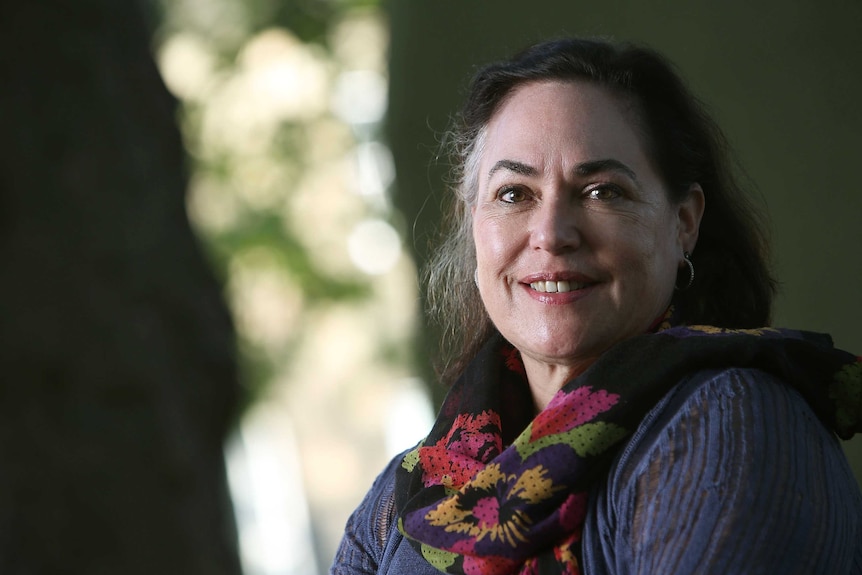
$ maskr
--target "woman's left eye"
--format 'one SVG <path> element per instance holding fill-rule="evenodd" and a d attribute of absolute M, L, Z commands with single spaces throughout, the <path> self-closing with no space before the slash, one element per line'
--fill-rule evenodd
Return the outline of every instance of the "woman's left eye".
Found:
<path fill-rule="evenodd" d="M 617 186 L 609 185 L 601 185 L 587 190 L 586 196 L 590 199 L 602 201 L 607 201 L 619 198 L 622 194 L 622 192 Z"/>

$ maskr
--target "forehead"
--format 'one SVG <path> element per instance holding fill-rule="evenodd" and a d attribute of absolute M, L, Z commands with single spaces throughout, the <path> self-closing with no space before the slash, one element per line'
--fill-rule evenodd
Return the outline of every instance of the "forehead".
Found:
<path fill-rule="evenodd" d="M 547 161 L 569 157 L 575 162 L 603 158 L 615 158 L 625 162 L 646 166 L 648 162 L 637 120 L 637 115 L 631 103 L 606 88 L 587 81 L 543 81 L 523 84 L 512 91 L 501 104 L 488 123 L 482 165 L 516 154 L 512 159 L 542 164 Z"/>

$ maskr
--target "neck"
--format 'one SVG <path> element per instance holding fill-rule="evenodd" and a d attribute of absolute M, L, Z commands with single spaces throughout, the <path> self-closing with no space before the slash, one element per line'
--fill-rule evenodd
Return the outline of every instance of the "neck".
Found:
<path fill-rule="evenodd" d="M 523 357 L 524 365 L 535 408 L 537 412 L 544 410 L 555 394 L 567 383 L 582 373 L 594 362 L 596 358 L 590 358 L 574 364 L 559 365 L 546 363 Z"/>

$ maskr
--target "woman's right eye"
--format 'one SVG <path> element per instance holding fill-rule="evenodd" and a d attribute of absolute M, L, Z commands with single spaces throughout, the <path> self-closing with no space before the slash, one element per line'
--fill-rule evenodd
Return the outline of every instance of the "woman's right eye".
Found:
<path fill-rule="evenodd" d="M 503 202 L 513 204 L 521 202 L 527 199 L 527 193 L 522 188 L 516 187 L 508 187 L 501 189 L 498 193 L 498 198 Z"/>

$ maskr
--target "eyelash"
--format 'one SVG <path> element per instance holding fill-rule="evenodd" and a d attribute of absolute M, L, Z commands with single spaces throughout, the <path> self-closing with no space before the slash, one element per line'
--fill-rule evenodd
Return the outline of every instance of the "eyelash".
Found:
<path fill-rule="evenodd" d="M 602 183 L 589 188 L 584 191 L 584 197 L 589 200 L 593 200 L 603 202 L 612 201 L 617 199 L 624 195 L 623 191 L 619 186 L 608 183 Z M 497 199 L 502 202 L 508 204 L 516 204 L 528 199 L 529 193 L 521 187 L 517 186 L 507 186 L 500 189 L 497 194 Z M 607 198 L 594 197 L 594 193 L 602 193 L 609 192 L 614 196 Z M 512 194 L 519 194 L 521 199 L 505 199 Z"/>
<path fill-rule="evenodd" d="M 605 184 L 600 184 L 586 190 L 586 196 L 590 199 L 594 199 L 598 201 L 611 201 L 619 198 L 623 195 L 623 191 L 620 187 L 613 184 L 603 183 Z M 611 192 L 614 196 L 610 198 L 596 198 L 592 196 L 596 192 Z"/>
<path fill-rule="evenodd" d="M 499 190 L 497 196 L 498 200 L 508 204 L 512 204 L 519 203 L 527 198 L 528 194 L 523 188 L 515 186 L 508 186 Z M 504 199 L 509 195 L 514 193 L 521 194 L 521 200 L 510 200 Z"/>

